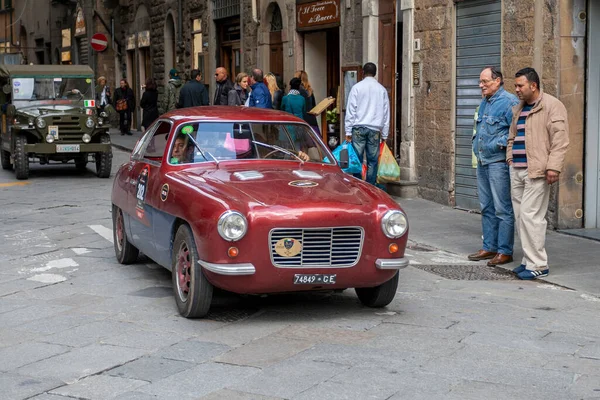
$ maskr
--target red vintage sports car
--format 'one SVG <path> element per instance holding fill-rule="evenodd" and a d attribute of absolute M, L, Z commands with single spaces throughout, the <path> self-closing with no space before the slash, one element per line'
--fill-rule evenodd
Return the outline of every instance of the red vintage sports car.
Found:
<path fill-rule="evenodd" d="M 265 294 L 297 291 L 355 289 L 361 303 L 371 307 L 384 307 L 393 300 L 398 284 L 398 270 L 409 265 L 404 253 L 408 234 L 407 218 L 400 206 L 383 191 L 344 173 L 326 146 L 305 122 L 287 113 L 254 108 L 217 106 L 182 109 L 165 114 L 150 127 L 134 148 L 130 161 L 121 166 L 115 177 L 112 193 L 114 244 L 117 260 L 124 265 L 135 262 L 140 251 L 165 268 L 171 270 L 175 298 L 180 314 L 190 318 L 204 317 L 210 309 L 214 287 L 241 294 Z"/>

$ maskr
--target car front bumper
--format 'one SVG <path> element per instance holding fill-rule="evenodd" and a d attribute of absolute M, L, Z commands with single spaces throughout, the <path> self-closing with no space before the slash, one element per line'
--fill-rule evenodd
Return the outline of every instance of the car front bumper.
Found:
<path fill-rule="evenodd" d="M 227 264 L 223 264 L 211 263 L 203 260 L 199 260 L 198 263 L 207 270 L 219 275 L 239 276 L 244 275 L 251 275 L 255 274 L 256 270 L 255 266 L 251 263 Z M 377 269 L 388 270 L 397 270 L 405 268 L 409 265 L 409 260 L 405 258 L 398 258 L 394 259 L 377 259 L 375 265 Z M 295 272 L 300 272 L 300 268 Z"/>

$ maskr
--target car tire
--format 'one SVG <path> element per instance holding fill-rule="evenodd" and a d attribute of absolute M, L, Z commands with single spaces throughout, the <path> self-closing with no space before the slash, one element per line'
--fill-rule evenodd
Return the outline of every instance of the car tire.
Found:
<path fill-rule="evenodd" d="M 24 180 L 28 179 L 29 175 L 29 162 L 28 155 L 25 151 L 25 146 L 27 143 L 27 139 L 25 135 L 20 134 L 15 137 L 14 162 L 14 166 L 16 174 L 16 178 L 20 180 Z"/>
<path fill-rule="evenodd" d="M 75 165 L 77 170 L 82 171 L 86 171 L 87 167 L 87 162 L 88 164 L 87 158 L 87 154 L 84 154 L 84 157 L 80 158 L 75 160 Z"/>
<path fill-rule="evenodd" d="M 0 158 L 2 169 L 7 170 L 11 170 L 12 168 L 12 164 L 10 160 L 10 152 L 3 150 L 0 149 Z M 1 146 L 1 139 L 0 141 L 0 148 Z"/>
<path fill-rule="evenodd" d="M 111 173 L 112 163 L 112 149 L 107 152 L 98 152 L 95 154 L 96 166 L 96 172 L 98 177 L 103 178 L 109 178 Z M 111 144 L 110 138 L 108 134 L 102 134 L 100 138 L 100 143 L 105 144 Z"/>
<path fill-rule="evenodd" d="M 123 214 L 121 209 L 113 205 L 112 215 L 113 221 L 113 238 L 115 253 L 118 262 L 122 264 L 129 264 L 133 263 L 138 259 L 139 251 L 135 246 L 128 241 L 125 226 Z"/>
<path fill-rule="evenodd" d="M 399 278 L 399 274 L 397 272 L 393 278 L 376 287 L 368 288 L 355 288 L 356 293 L 362 304 L 368 307 L 379 308 L 387 306 L 394 298 L 397 290 Z"/>
<path fill-rule="evenodd" d="M 183 317 L 190 318 L 202 318 L 208 313 L 212 300 L 213 288 L 212 284 L 207 280 L 203 273 L 202 267 L 198 264 L 199 256 L 196 247 L 192 231 L 188 225 L 184 224 L 178 228 L 173 244 L 172 263 L 172 279 L 175 298 L 179 312 Z"/>

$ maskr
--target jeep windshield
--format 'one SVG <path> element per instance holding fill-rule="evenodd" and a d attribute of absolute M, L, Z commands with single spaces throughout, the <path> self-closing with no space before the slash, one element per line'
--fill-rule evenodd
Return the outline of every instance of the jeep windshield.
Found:
<path fill-rule="evenodd" d="M 72 101 L 93 100 L 92 78 L 62 78 L 58 77 L 50 78 L 44 77 L 42 78 L 24 77 L 22 78 L 12 78 L 12 91 L 13 101 L 30 101 L 53 100 L 67 100 Z"/>

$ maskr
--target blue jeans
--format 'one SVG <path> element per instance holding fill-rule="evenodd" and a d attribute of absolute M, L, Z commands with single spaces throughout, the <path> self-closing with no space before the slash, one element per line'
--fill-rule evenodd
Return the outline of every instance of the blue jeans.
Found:
<path fill-rule="evenodd" d="M 361 126 L 352 128 L 352 143 L 355 151 L 359 159 L 362 162 L 364 158 L 365 149 L 366 147 L 367 165 L 367 170 L 366 181 L 372 185 L 376 185 L 377 170 L 379 153 L 380 139 L 380 132 L 364 127 Z"/>
<path fill-rule="evenodd" d="M 504 162 L 497 162 L 484 165 L 478 164 L 477 169 L 477 173 L 478 193 L 480 202 L 482 217 L 483 245 L 483 250 L 493 252 L 498 252 L 502 254 L 509 255 L 513 255 L 514 235 L 514 215 L 511 197 L 510 177 L 509 166 Z"/>

